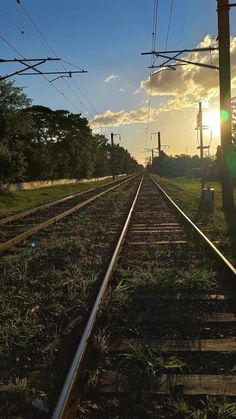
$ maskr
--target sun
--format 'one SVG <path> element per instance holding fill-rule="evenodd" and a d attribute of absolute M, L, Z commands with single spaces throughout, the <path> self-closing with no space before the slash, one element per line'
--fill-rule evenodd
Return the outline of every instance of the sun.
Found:
<path fill-rule="evenodd" d="M 211 129 L 214 135 L 219 135 L 220 133 L 220 115 L 218 111 L 211 111 L 203 113 L 203 124 L 209 127 L 210 131 Z"/>

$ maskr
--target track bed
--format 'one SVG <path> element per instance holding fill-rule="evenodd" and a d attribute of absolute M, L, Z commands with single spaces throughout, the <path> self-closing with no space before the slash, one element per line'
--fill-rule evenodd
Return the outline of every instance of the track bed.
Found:
<path fill-rule="evenodd" d="M 53 417 L 130 418 L 176 418 L 199 417 L 209 418 L 228 417 L 236 417 L 236 304 L 235 271 L 193 227 L 173 208 L 150 178 L 145 177 L 141 186 L 129 225 L 119 249 L 119 254 L 109 279 L 109 283 L 93 328 L 91 345 L 86 350 L 84 363 L 77 364 L 80 374 L 74 381 L 78 383 L 72 392 L 67 393 L 65 385 Z M 224 413 L 229 416 L 218 416 Z"/>

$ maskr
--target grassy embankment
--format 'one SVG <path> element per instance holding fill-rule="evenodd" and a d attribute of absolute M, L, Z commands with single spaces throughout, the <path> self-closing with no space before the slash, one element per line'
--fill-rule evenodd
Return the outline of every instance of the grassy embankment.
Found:
<path fill-rule="evenodd" d="M 0 218 L 32 208 L 39 205 L 42 205 L 48 202 L 62 198 L 68 195 L 74 194 L 100 185 L 105 184 L 112 182 L 111 178 L 99 181 L 93 181 L 86 183 L 82 183 L 59 185 L 47 187 L 42 188 L 34 190 L 27 190 L 12 192 L 4 193 L 0 195 Z"/>
<path fill-rule="evenodd" d="M 215 191 L 215 197 L 214 206 L 202 203 L 200 199 L 201 192 L 200 191 L 200 181 L 197 179 L 190 179 L 185 177 L 173 179 L 161 178 L 159 176 L 153 175 L 154 178 L 176 203 L 201 229 L 212 241 L 216 241 L 216 246 L 235 266 L 236 262 L 236 212 L 232 213 L 227 213 L 222 210 L 222 200 L 221 185 L 217 182 L 213 182 L 207 183 L 207 186 L 211 186 Z M 235 203 L 236 201 L 236 189 L 235 191 Z"/>

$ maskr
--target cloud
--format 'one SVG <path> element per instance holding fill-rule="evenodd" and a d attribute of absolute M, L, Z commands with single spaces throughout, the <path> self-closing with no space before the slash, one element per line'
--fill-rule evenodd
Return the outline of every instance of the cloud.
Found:
<path fill-rule="evenodd" d="M 125 92 L 124 88 L 120 88 L 119 91 L 120 92 L 125 93 Z"/>
<path fill-rule="evenodd" d="M 215 101 L 218 99 L 219 91 L 219 70 L 211 69 L 192 65 L 177 67 L 175 71 L 171 70 L 163 71 L 158 74 L 157 73 L 152 76 L 152 87 L 149 78 L 140 82 L 140 87 L 133 93 L 138 94 L 143 90 L 152 96 L 156 96 L 163 97 L 164 101 L 157 107 L 151 107 L 148 114 L 148 106 L 129 111 L 123 110 L 116 112 L 109 110 L 105 111 L 103 114 L 97 115 L 90 122 L 92 127 L 95 124 L 102 126 L 115 126 L 142 123 L 146 123 L 148 117 L 150 122 L 154 121 L 159 114 L 163 112 L 169 112 L 189 108 L 198 107 L 198 102 L 202 100 Z M 210 52 L 194 52 L 186 55 L 186 59 L 200 63 L 218 66 L 218 50 Z M 231 37 L 231 59 L 232 87 L 236 87 L 236 37 Z M 217 43 L 208 34 L 197 47 L 217 46 Z M 117 78 L 114 74 L 107 78 Z"/>
<path fill-rule="evenodd" d="M 89 122 L 92 127 L 95 125 L 104 126 L 116 126 L 132 124 L 139 123 L 146 123 L 148 116 L 148 107 L 143 107 L 137 110 L 128 111 L 122 110 L 118 112 L 113 112 L 110 110 L 105 111 L 102 115 L 95 115 L 95 117 Z M 151 108 L 149 112 L 149 119 L 154 120 L 157 116 L 159 112 L 159 108 Z"/>
<path fill-rule="evenodd" d="M 110 74 L 112 75 L 107 76 L 105 80 L 103 80 L 107 83 L 108 83 L 113 80 L 119 78 L 119 76 L 114 74 Z"/>
<path fill-rule="evenodd" d="M 170 109 L 179 109 L 191 106 L 194 102 L 205 99 L 210 99 L 218 96 L 219 90 L 219 70 L 191 65 L 176 67 L 176 70 L 169 70 L 153 73 L 151 83 L 149 78 L 140 82 L 139 89 L 142 89 L 152 96 L 171 96 L 171 99 L 165 105 Z M 217 66 L 218 66 L 218 51 L 214 49 L 211 53 L 207 52 L 193 52 L 182 58 L 195 62 Z M 231 59 L 232 81 L 233 86 L 236 82 L 236 37 L 231 37 Z M 208 34 L 197 47 L 202 47 L 217 46 L 217 43 Z M 164 110 L 166 110 L 164 105 Z"/>

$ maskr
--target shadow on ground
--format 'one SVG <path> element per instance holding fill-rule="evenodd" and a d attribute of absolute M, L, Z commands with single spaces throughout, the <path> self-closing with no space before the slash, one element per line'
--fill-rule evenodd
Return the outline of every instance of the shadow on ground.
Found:
<path fill-rule="evenodd" d="M 224 210 L 225 219 L 228 227 L 228 231 L 229 237 L 231 244 L 234 258 L 236 259 L 236 208 L 232 209 L 234 210 Z"/>
<path fill-rule="evenodd" d="M 214 213 L 214 204 L 204 202 L 201 198 L 199 205 L 193 221 L 197 224 L 203 224 L 206 226 L 210 221 L 211 220 Z"/>

